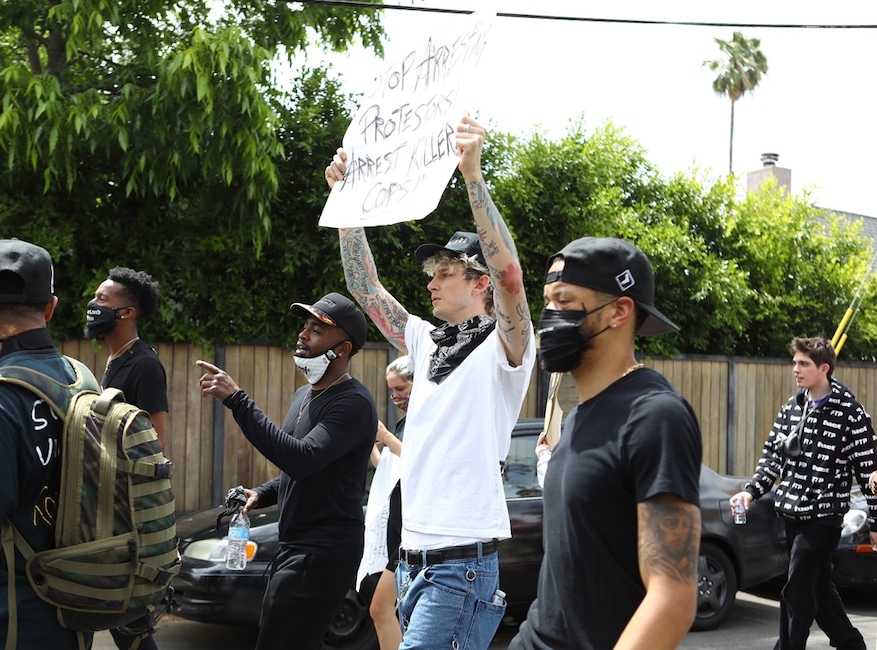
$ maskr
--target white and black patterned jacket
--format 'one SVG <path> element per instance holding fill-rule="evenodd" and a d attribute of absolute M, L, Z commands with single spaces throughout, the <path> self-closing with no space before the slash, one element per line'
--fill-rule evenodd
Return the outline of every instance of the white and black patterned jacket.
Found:
<path fill-rule="evenodd" d="M 830 396 L 824 404 L 808 411 L 803 427 L 799 427 L 806 399 L 802 392 L 791 398 L 781 407 L 763 450 L 754 477 L 743 488 L 757 498 L 765 494 L 777 481 L 775 507 L 778 515 L 798 521 L 814 521 L 839 526 L 849 506 L 850 491 L 853 478 L 858 481 L 869 504 L 869 523 L 873 525 L 877 519 L 877 497 L 872 496 L 868 484 L 869 476 L 877 467 L 877 443 L 869 414 L 846 387 L 832 378 Z M 800 428 L 801 455 L 790 458 L 783 450 L 785 439 Z"/>

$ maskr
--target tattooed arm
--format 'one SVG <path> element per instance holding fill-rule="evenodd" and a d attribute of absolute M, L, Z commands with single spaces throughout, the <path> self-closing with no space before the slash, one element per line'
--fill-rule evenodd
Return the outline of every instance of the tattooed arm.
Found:
<path fill-rule="evenodd" d="M 379 279 L 373 257 L 363 228 L 340 228 L 339 233 L 341 255 L 347 288 L 392 346 L 403 353 L 407 353 L 404 337 L 405 327 L 410 313 L 384 288 Z M 346 170 L 347 154 L 344 150 L 339 148 L 333 158 L 333 162 L 326 168 L 325 175 L 330 190 L 336 182 L 342 180 Z"/>
<path fill-rule="evenodd" d="M 497 328 L 508 359 L 513 365 L 520 365 L 532 337 L 531 317 L 523 284 L 522 270 L 514 242 L 508 229 L 489 193 L 481 172 L 481 153 L 486 130 L 466 115 L 457 128 L 456 137 L 457 147 L 460 158 L 459 168 L 465 181 L 481 247 L 489 268 L 494 294 Z"/>
<path fill-rule="evenodd" d="M 689 630 L 696 614 L 699 543 L 701 528 L 701 513 L 699 508 L 672 494 L 661 494 L 637 505 L 639 562 L 640 571 L 646 590 L 646 594 L 615 646 L 616 650 L 646 649 L 659 650 L 676 648 Z"/>

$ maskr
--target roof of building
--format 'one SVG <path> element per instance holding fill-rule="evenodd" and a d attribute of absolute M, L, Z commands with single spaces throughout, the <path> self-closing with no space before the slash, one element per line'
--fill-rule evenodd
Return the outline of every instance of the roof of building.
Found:
<path fill-rule="evenodd" d="M 817 206 L 826 211 L 837 215 L 842 218 L 851 222 L 858 221 L 862 223 L 862 234 L 870 239 L 875 252 L 877 252 L 877 218 L 870 216 L 853 213 Z"/>

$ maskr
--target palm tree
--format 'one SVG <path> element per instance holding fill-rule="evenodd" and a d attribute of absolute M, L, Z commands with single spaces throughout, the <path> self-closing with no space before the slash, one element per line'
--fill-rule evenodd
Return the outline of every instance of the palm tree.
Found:
<path fill-rule="evenodd" d="M 733 174 L 733 156 L 734 112 L 735 104 L 746 92 L 754 89 L 768 69 L 767 59 L 760 49 L 760 39 L 747 39 L 741 32 L 734 32 L 731 41 L 726 41 L 718 38 L 714 39 L 727 58 L 703 62 L 705 66 L 718 75 L 713 82 L 713 90 L 720 95 L 727 95 L 731 101 L 729 160 L 729 174 Z"/>

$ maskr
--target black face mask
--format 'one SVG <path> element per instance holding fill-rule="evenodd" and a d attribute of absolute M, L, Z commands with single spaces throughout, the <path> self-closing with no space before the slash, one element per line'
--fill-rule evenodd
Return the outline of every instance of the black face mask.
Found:
<path fill-rule="evenodd" d="M 116 322 L 119 318 L 118 312 L 126 307 L 111 308 L 98 305 L 93 299 L 87 304 L 86 315 L 86 324 L 84 330 L 84 337 L 89 340 L 103 337 L 110 333 L 116 326 Z"/>
<path fill-rule="evenodd" d="M 543 309 L 538 326 L 540 341 L 539 353 L 542 368 L 549 372 L 570 372 L 579 366 L 583 353 L 592 347 L 592 342 L 595 337 L 609 329 L 609 325 L 592 336 L 586 336 L 582 331 L 582 327 L 587 317 L 614 302 L 613 299 L 590 312 L 586 310 L 559 310 Z"/>

